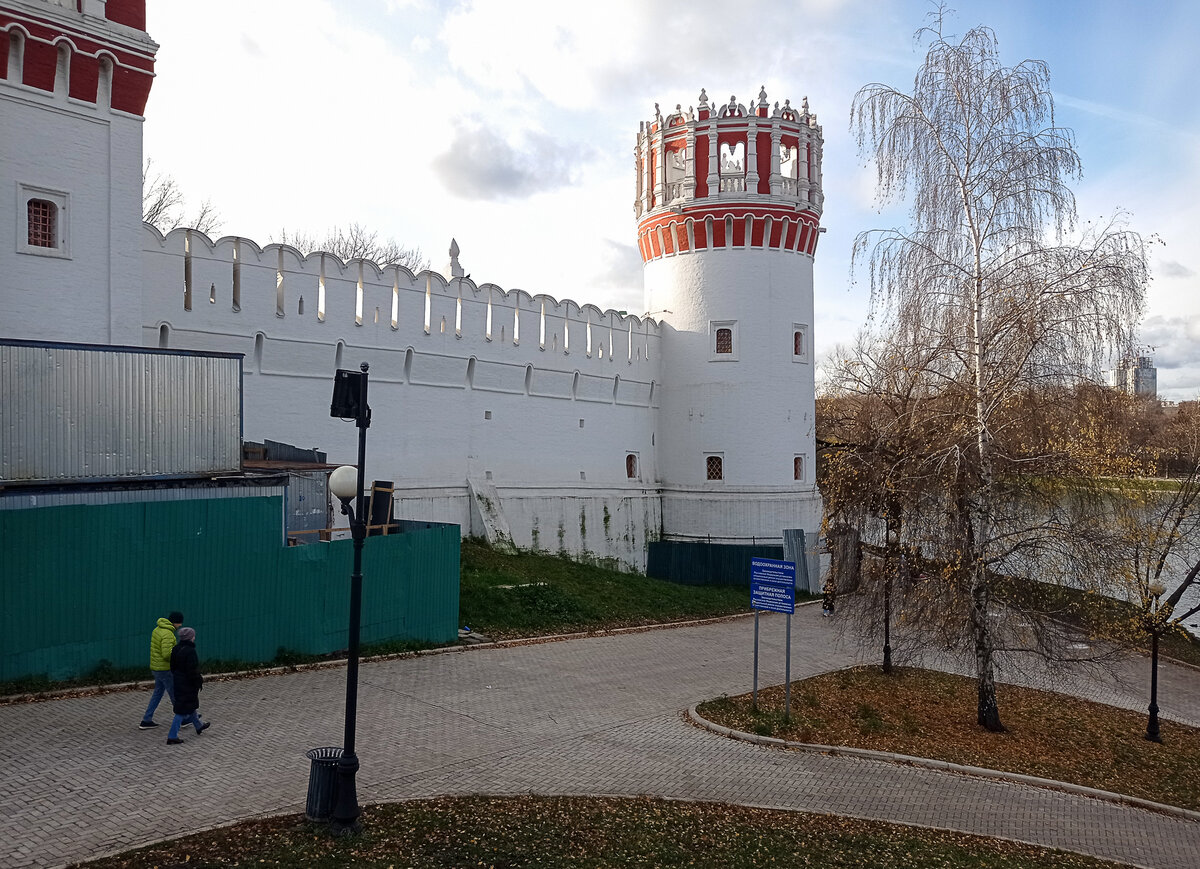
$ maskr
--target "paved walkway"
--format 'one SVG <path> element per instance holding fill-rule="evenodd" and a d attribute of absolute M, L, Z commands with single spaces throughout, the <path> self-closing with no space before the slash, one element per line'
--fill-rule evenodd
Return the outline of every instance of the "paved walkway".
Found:
<path fill-rule="evenodd" d="M 706 625 L 505 648 L 487 648 L 363 665 L 359 701 L 359 797 L 363 803 L 454 793 L 641 794 L 829 812 L 947 828 L 1071 849 L 1148 867 L 1192 869 L 1200 862 L 1200 823 L 1059 792 L 871 761 L 778 750 L 732 741 L 688 725 L 682 713 L 694 701 L 751 688 L 752 621 L 748 618 Z M 345 670 L 339 669 L 210 684 L 201 697 L 213 729 L 176 747 L 165 746 L 165 727 L 143 732 L 136 728 L 147 694 L 139 691 L 0 708 L 0 867 L 56 866 L 256 815 L 302 811 L 309 771 L 304 749 L 340 743 Z M 838 644 L 833 620 L 822 620 L 815 607 L 804 607 L 793 621 L 793 679 L 854 663 L 854 655 Z M 1200 673 L 1164 665 L 1159 675 L 1163 715 L 1200 724 Z M 1072 689 L 1142 710 L 1149 664 L 1134 658 L 1120 668 L 1119 679 L 1070 681 Z M 761 684 L 782 682 L 783 618 L 763 618 Z M 1048 679 L 1034 670 L 1022 678 L 1035 683 Z"/>

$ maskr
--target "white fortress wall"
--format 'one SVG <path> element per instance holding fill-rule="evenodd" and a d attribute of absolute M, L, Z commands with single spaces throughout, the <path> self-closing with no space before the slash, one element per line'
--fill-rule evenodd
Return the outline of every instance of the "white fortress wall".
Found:
<path fill-rule="evenodd" d="M 245 438 L 270 438 L 328 450 L 333 461 L 354 462 L 357 442 L 354 426 L 328 416 L 334 370 L 370 363 L 372 422 L 368 435 L 366 478 L 395 481 L 397 517 L 455 522 L 473 534 L 467 478 L 496 486 L 515 544 L 615 559 L 630 567 L 643 568 L 645 540 L 657 537 L 661 520 L 656 483 L 656 430 L 660 395 L 659 326 L 655 321 L 492 285 L 359 261 L 344 263 L 330 254 L 301 255 L 294 248 L 226 236 L 214 242 L 198 231 L 178 229 L 164 237 L 147 225 L 144 240 L 143 340 L 146 345 L 245 353 Z"/>

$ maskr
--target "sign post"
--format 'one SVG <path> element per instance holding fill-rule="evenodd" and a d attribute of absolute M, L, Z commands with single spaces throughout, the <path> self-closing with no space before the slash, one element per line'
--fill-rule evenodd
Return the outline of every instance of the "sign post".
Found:
<path fill-rule="evenodd" d="M 795 593 L 796 563 L 756 557 L 751 557 L 751 603 L 755 613 L 754 673 L 753 704 L 757 708 L 759 629 L 759 611 L 764 610 L 787 614 L 786 627 L 785 676 L 785 722 L 790 722 L 790 662 L 791 618 L 795 608 Z"/>

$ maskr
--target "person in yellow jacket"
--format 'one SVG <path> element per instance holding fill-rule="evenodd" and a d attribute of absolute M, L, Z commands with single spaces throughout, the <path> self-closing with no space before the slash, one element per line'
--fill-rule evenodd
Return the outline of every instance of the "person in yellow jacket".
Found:
<path fill-rule="evenodd" d="M 173 610 L 166 618 L 159 618 L 151 636 L 150 667 L 154 682 L 153 694 L 138 729 L 146 730 L 158 726 L 152 717 L 165 692 L 174 704 L 175 697 L 170 663 L 171 653 L 177 642 L 176 632 L 184 621 L 183 613 Z"/>

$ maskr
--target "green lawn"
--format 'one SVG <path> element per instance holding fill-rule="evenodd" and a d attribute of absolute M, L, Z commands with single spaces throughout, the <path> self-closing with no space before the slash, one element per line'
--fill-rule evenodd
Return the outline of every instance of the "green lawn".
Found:
<path fill-rule="evenodd" d="M 687 586 L 578 563 L 559 556 L 524 553 L 506 556 L 477 541 L 466 540 L 462 548 L 460 622 L 478 632 L 497 639 L 632 626 L 726 615 L 749 611 L 749 589 L 745 587 Z"/>

